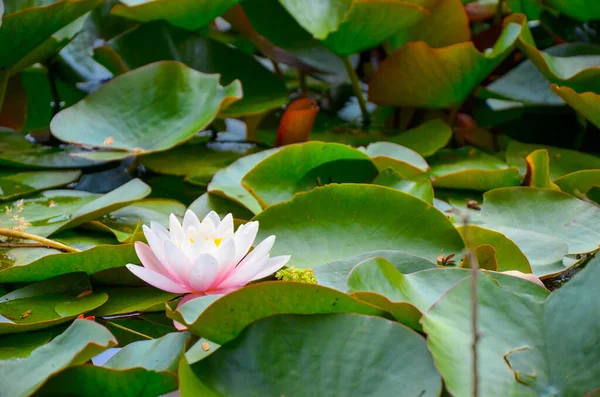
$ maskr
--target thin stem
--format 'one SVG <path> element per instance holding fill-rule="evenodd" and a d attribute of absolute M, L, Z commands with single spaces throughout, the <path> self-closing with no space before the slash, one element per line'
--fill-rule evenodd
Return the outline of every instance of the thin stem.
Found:
<path fill-rule="evenodd" d="M 349 56 L 344 56 L 346 57 L 342 57 L 347 73 L 351 81 L 352 88 L 356 97 L 357 97 L 363 118 L 363 124 L 368 126 L 371 122 L 367 107 L 367 103 L 363 94 L 362 88 L 358 77 L 351 62 Z"/>
<path fill-rule="evenodd" d="M 498 0 L 494 22 L 495 24 L 499 24 L 502 20 L 503 14 L 503 6 L 504 0 Z"/>
<path fill-rule="evenodd" d="M 276 61 L 271 59 L 272 64 L 276 75 L 282 80 L 285 80 L 285 76 L 284 76 L 282 71 L 279 65 Z"/>
<path fill-rule="evenodd" d="M 584 141 L 588 125 L 588 123 L 584 116 L 582 116 L 578 111 L 576 114 L 578 123 L 580 128 L 576 136 L 573 144 L 573 148 L 576 150 L 580 150 L 582 148 Z"/>
<path fill-rule="evenodd" d="M 81 252 L 80 250 L 66 245 L 59 242 L 28 233 L 14 230 L 6 228 L 0 228 L 0 235 L 13 238 L 36 241 L 51 248 L 52 248 L 67 252 Z"/>
<path fill-rule="evenodd" d="M 151 337 L 131 329 L 118 324 L 110 321 L 105 321 L 106 326 L 107 325 L 110 325 L 120 329 L 134 334 L 149 340 L 153 340 L 154 338 Z"/>
<path fill-rule="evenodd" d="M 0 69 L 0 112 L 1 112 L 3 105 L 9 79 L 9 75 L 8 70 L 4 70 Z"/>
<path fill-rule="evenodd" d="M 298 68 L 297 73 L 299 83 L 299 87 L 302 95 L 306 96 L 307 92 L 307 90 L 306 73 Z"/>
<path fill-rule="evenodd" d="M 54 248 L 50 246 L 45 244 L 37 243 L 0 243 L 0 248 Z"/>

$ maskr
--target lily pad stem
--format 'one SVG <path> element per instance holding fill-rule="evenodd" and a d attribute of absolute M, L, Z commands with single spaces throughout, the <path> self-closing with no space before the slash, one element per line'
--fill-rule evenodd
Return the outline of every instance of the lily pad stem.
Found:
<path fill-rule="evenodd" d="M 356 97 L 357 97 L 360 108 L 363 118 L 363 125 L 369 125 L 371 120 L 368 111 L 367 107 L 367 103 L 363 94 L 362 88 L 358 77 L 350 60 L 349 56 L 343 56 L 342 59 L 344 63 L 347 73 L 351 81 L 352 88 Z"/>
<path fill-rule="evenodd" d="M 0 113 L 1 111 L 3 106 L 5 95 L 7 88 L 9 79 L 9 75 L 8 70 L 6 70 L 0 69 Z"/>
<path fill-rule="evenodd" d="M 45 246 L 56 249 L 66 252 L 81 252 L 80 250 L 66 245 L 59 242 L 25 232 L 19 231 L 14 230 L 6 228 L 0 228 L 0 235 L 3 236 L 19 239 L 36 241 L 40 243 Z"/>

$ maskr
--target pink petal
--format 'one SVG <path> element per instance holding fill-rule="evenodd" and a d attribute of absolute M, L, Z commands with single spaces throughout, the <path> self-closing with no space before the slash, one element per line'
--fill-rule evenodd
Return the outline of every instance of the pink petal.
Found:
<path fill-rule="evenodd" d="M 289 260 L 292 256 L 287 255 L 285 256 L 280 256 L 268 259 L 267 261 L 261 270 L 251 278 L 251 282 L 252 281 L 263 278 L 269 275 L 274 273 L 283 267 Z"/>
<path fill-rule="evenodd" d="M 168 278 L 160 274 L 141 266 L 129 264 L 125 266 L 135 275 L 147 283 L 155 287 L 164 291 L 179 294 L 191 292 L 187 290 L 187 289 Z"/>
<path fill-rule="evenodd" d="M 170 274 L 166 271 L 165 266 L 161 263 L 152 250 L 148 245 L 138 241 L 136 241 L 134 245 L 137 254 L 143 266 L 157 273 L 167 276 Z"/>
<path fill-rule="evenodd" d="M 252 277 L 260 271 L 264 267 L 267 262 L 269 258 L 264 256 L 261 260 L 254 261 L 249 265 L 242 268 L 238 266 L 223 282 L 218 285 L 219 289 L 232 287 L 238 285 L 244 285 L 251 281 Z"/>

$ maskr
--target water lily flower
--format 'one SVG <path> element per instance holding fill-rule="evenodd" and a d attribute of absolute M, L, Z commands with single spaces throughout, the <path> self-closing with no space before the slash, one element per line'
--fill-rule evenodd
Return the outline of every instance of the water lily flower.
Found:
<path fill-rule="evenodd" d="M 158 223 L 154 222 L 148 227 L 144 225 L 143 230 L 149 245 L 139 242 L 135 243 L 136 252 L 144 267 L 128 263 L 127 268 L 138 277 L 153 286 L 165 291 L 178 294 L 188 294 L 181 300 L 180 305 L 199 296 L 227 293 L 240 288 L 250 282 L 267 276 L 277 271 L 287 263 L 291 256 L 279 256 L 271 258 L 269 252 L 275 243 L 275 236 L 269 236 L 250 251 L 258 231 L 259 223 L 255 221 L 242 225 L 234 232 L 233 216 L 229 214 L 222 219 L 212 210 L 202 221 L 189 209 L 185 214 L 182 225 L 172 213 L 168 230 Z"/>

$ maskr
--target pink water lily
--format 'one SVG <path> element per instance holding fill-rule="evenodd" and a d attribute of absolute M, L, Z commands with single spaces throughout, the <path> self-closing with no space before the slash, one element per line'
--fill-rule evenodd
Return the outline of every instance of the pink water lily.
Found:
<path fill-rule="evenodd" d="M 242 225 L 234 232 L 233 216 L 229 213 L 221 220 L 215 212 L 210 212 L 201 222 L 193 212 L 188 210 L 185 214 L 182 225 L 171 213 L 169 230 L 154 221 L 149 227 L 144 225 L 143 230 L 149 245 L 139 242 L 135 243 L 136 252 L 144 267 L 128 263 L 127 268 L 138 277 L 154 287 L 171 293 L 188 294 L 182 300 L 180 305 L 194 298 L 205 295 L 226 293 L 240 288 L 250 282 L 267 276 L 277 271 L 287 263 L 291 256 L 279 256 L 271 258 L 269 252 L 275 243 L 275 236 L 268 236 L 250 252 L 258 231 L 259 223 L 255 221 Z"/>

